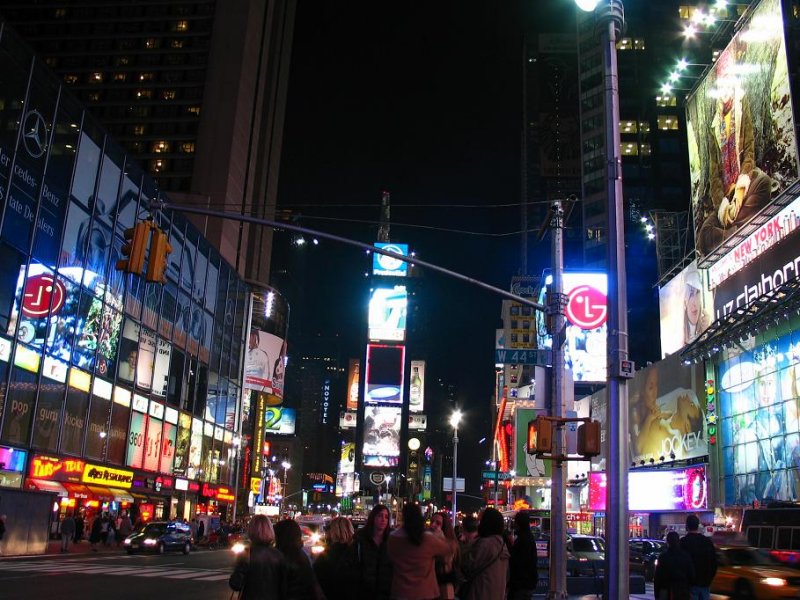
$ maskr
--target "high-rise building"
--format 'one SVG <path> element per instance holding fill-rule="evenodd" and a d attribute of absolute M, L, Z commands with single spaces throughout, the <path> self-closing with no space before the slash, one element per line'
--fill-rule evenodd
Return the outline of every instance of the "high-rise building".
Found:
<path fill-rule="evenodd" d="M 267 218 L 274 217 L 295 9 L 295 0 L 154 0 L 142 3 L 119 0 L 28 2 L 0 0 L 0 12 L 86 105 L 130 155 L 137 159 L 173 201 Z M 246 279 L 268 285 L 272 230 L 214 218 L 193 218 L 204 235 Z"/>

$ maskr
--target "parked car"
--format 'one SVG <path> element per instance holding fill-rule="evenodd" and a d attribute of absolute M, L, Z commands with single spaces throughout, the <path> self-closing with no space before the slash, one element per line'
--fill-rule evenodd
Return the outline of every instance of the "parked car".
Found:
<path fill-rule="evenodd" d="M 736 600 L 754 599 L 765 600 L 800 597 L 800 571 L 784 565 L 769 555 L 767 551 L 743 545 L 739 546 L 720 547 L 717 551 L 718 561 L 718 569 L 710 588 L 713 593 L 729 596 Z"/>
<path fill-rule="evenodd" d="M 567 556 L 567 567 L 568 573 L 574 576 L 587 575 L 597 575 L 602 574 L 604 566 L 605 554 L 605 544 L 602 538 L 594 536 L 571 534 L 566 544 Z"/>
<path fill-rule="evenodd" d="M 647 582 L 653 580 L 656 562 L 660 554 L 666 550 L 666 544 L 663 540 L 644 538 L 633 538 L 629 540 L 630 556 L 630 570 L 631 574 L 641 574 Z"/>
<path fill-rule="evenodd" d="M 158 521 L 148 523 L 142 528 L 129 535 L 122 543 L 129 554 L 139 551 L 144 552 L 155 552 L 161 554 L 170 550 L 178 550 L 188 555 L 192 546 L 192 536 L 190 526 L 178 521 Z"/>

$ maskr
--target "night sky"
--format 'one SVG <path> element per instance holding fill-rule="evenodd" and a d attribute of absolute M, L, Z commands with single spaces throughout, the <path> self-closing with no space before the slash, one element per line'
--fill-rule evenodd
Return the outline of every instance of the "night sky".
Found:
<path fill-rule="evenodd" d="M 389 190 L 392 202 L 391 241 L 409 243 L 421 258 L 505 289 L 520 267 L 519 235 L 493 236 L 520 230 L 520 139 L 522 123 L 522 5 L 514 2 L 345 3 L 300 2 L 297 13 L 280 179 L 279 208 L 291 208 L 301 225 L 370 243 L 376 239 L 381 191 Z M 468 412 L 461 434 L 465 450 L 490 433 L 489 400 L 494 382 L 493 353 L 495 328 L 500 325 L 501 297 L 435 273 L 427 273 L 424 284 L 429 324 L 428 379 L 441 377 L 457 385 L 459 400 Z M 290 326 L 308 333 L 340 334 L 347 356 L 363 356 L 367 284 L 364 273 L 370 265 L 362 251 L 328 242 L 285 251 L 278 234 L 272 272 L 288 269 L 304 289 L 303 300 L 293 306 Z M 538 252 L 534 234 L 531 238 L 531 274 L 539 274 L 550 252 L 547 240 Z M 467 482 L 468 492 L 478 490 L 477 474 Z M 473 458 L 483 461 L 488 451 L 483 450 Z M 505 209 L 488 205 L 513 204 Z"/>

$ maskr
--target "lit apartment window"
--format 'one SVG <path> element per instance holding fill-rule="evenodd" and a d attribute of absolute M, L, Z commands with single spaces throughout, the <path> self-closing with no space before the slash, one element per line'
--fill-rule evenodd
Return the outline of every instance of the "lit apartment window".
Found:
<path fill-rule="evenodd" d="M 194 153 L 195 151 L 195 144 L 192 142 L 185 142 L 181 144 L 180 148 L 181 152 L 186 153 Z"/>
<path fill-rule="evenodd" d="M 138 125 L 134 125 L 133 130 L 134 135 L 140 136 L 145 134 L 145 126 L 140 124 Z"/>
<path fill-rule="evenodd" d="M 643 121 L 639 123 L 639 131 L 642 133 L 649 133 L 650 131 L 650 123 L 646 121 Z"/>
<path fill-rule="evenodd" d="M 719 49 L 714 49 L 712 53 L 712 62 L 715 62 L 718 58 L 721 52 L 721 50 Z"/>
<path fill-rule="evenodd" d="M 166 161 L 160 159 L 150 160 L 150 168 L 151 172 L 158 173 L 162 172 L 166 167 Z"/>
<path fill-rule="evenodd" d="M 176 91 L 174 90 L 163 90 L 161 94 L 162 99 L 165 100 L 174 100 L 176 97 Z"/>
<path fill-rule="evenodd" d="M 187 32 L 189 29 L 189 24 L 187 20 L 181 20 L 176 22 L 175 27 L 175 31 L 180 32 Z"/>
<path fill-rule="evenodd" d="M 141 89 L 136 91 L 136 95 L 137 99 L 152 99 L 152 90 L 146 89 Z"/>
<path fill-rule="evenodd" d="M 144 42 L 145 48 L 150 49 L 155 49 L 159 47 L 159 40 L 156 38 L 147 38 Z"/>
<path fill-rule="evenodd" d="M 631 50 L 633 47 L 632 38 L 623 38 L 617 41 L 616 46 L 618 50 Z"/>
<path fill-rule="evenodd" d="M 151 147 L 151 152 L 156 153 L 165 153 L 170 151 L 170 146 L 168 142 L 160 140 L 153 143 Z"/>
<path fill-rule="evenodd" d="M 93 102 L 96 102 L 100 100 L 100 93 L 98 92 L 93 92 L 88 95 L 89 100 Z"/>
<path fill-rule="evenodd" d="M 131 59 L 127 56 L 121 56 L 116 58 L 115 62 L 117 67 L 118 66 L 125 66 L 129 65 Z"/>
<path fill-rule="evenodd" d="M 116 82 L 125 82 L 127 79 L 127 73 L 118 73 L 114 74 L 113 79 Z"/>
<path fill-rule="evenodd" d="M 53 13 L 53 17 L 57 19 L 62 19 L 66 17 L 67 13 L 66 9 L 62 8 L 58 8 L 60 9 L 55 9 Z"/>
<path fill-rule="evenodd" d="M 638 50 L 641 51 L 646 49 L 646 47 L 645 40 L 641 38 L 635 38 L 634 41 L 634 50 Z"/>
<path fill-rule="evenodd" d="M 633 156 L 638 155 L 639 151 L 638 144 L 626 142 L 622 142 L 620 146 L 622 156 Z"/>
<path fill-rule="evenodd" d="M 649 143 L 644 143 L 642 144 L 641 145 L 641 150 L 640 152 L 642 156 L 650 156 L 651 154 L 651 147 Z"/>
<path fill-rule="evenodd" d="M 49 57 L 45 58 L 45 63 L 51 68 L 56 68 L 58 62 L 56 58 L 54 57 Z"/>
<path fill-rule="evenodd" d="M 191 106 L 187 108 L 187 112 L 199 116 L 200 114 L 200 107 L 198 106 Z"/>
<path fill-rule="evenodd" d="M 184 40 L 177 39 L 173 39 L 172 41 L 171 39 L 171 48 L 175 49 L 179 49 L 184 47 Z"/>
<path fill-rule="evenodd" d="M 99 72 L 94 72 L 90 74 L 89 78 L 89 82 L 92 83 L 102 83 L 103 81 L 103 73 Z"/>
<path fill-rule="evenodd" d="M 661 107 L 672 106 L 676 106 L 677 102 L 676 97 L 671 95 L 660 95 L 656 96 L 656 105 Z"/>
<path fill-rule="evenodd" d="M 667 115 L 660 115 L 657 117 L 658 127 L 661 130 L 678 130 L 679 128 L 678 120 L 677 116 Z"/>
<path fill-rule="evenodd" d="M 139 81 L 144 82 L 148 81 L 152 81 L 155 75 L 151 72 L 147 72 L 145 73 L 140 73 L 139 77 Z"/>
<path fill-rule="evenodd" d="M 620 122 L 620 133 L 624 134 L 637 133 L 637 122 L 632 120 L 626 120 Z"/>
<path fill-rule="evenodd" d="M 78 76 L 74 74 L 68 74 L 63 77 L 66 84 L 73 84 L 77 83 L 78 79 Z"/>

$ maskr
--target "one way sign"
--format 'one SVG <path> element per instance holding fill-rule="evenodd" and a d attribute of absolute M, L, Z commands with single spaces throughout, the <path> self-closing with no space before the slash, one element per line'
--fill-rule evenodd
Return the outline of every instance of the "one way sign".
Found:
<path fill-rule="evenodd" d="M 552 351 L 548 349 L 495 349 L 496 356 L 495 361 L 496 364 L 512 365 L 532 365 L 549 366 L 552 362 Z"/>

